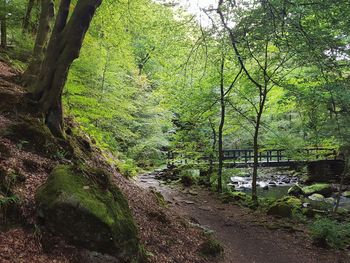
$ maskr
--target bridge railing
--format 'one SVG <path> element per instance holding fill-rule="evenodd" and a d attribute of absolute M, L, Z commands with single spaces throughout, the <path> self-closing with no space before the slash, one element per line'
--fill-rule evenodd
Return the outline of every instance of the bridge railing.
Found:
<path fill-rule="evenodd" d="M 258 158 L 259 163 L 283 163 L 303 161 L 324 160 L 332 160 L 337 159 L 337 153 L 336 149 L 332 148 L 307 148 L 303 149 L 292 150 L 280 149 L 273 149 L 263 150 L 259 151 Z M 229 150 L 224 150 L 223 153 L 224 157 L 224 161 L 229 161 L 235 163 L 244 163 L 248 164 L 254 162 L 254 149 L 231 149 Z M 168 163 L 175 164 L 182 164 L 195 163 L 206 162 L 210 160 L 210 158 L 206 156 L 202 156 L 201 158 L 195 158 L 191 155 L 182 153 L 168 152 Z"/>
<path fill-rule="evenodd" d="M 337 151 L 332 148 L 306 148 L 304 149 L 293 150 L 277 149 L 271 149 L 267 150 L 259 151 L 258 156 L 258 161 L 267 163 L 272 162 L 278 162 L 299 161 L 297 160 L 308 161 L 322 159 L 336 159 L 337 155 Z M 254 150 L 250 149 L 236 149 L 232 150 L 224 150 L 224 160 L 232 160 L 236 162 L 242 162 L 246 163 L 254 161 Z"/>

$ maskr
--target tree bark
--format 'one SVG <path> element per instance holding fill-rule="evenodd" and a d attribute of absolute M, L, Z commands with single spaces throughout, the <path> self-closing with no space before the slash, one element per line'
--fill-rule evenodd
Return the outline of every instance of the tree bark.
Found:
<path fill-rule="evenodd" d="M 51 22 L 54 17 L 54 4 L 53 0 L 41 0 L 41 11 L 38 30 L 34 47 L 33 56 L 26 70 L 23 75 L 22 80 L 24 85 L 28 87 L 33 86 L 40 71 L 41 67 L 44 57 L 48 39 L 51 31 Z"/>
<path fill-rule="evenodd" d="M 23 20 L 23 32 L 28 32 L 29 28 L 29 26 L 32 10 L 34 6 L 35 0 L 29 0 L 27 5 L 26 12 L 25 16 Z"/>
<path fill-rule="evenodd" d="M 212 130 L 212 147 L 210 155 L 209 165 L 208 178 L 210 182 L 210 178 L 213 173 L 214 169 L 214 162 L 215 154 L 216 150 L 217 136 L 216 130 L 213 122 L 209 119 L 209 123 Z"/>
<path fill-rule="evenodd" d="M 41 113 L 44 115 L 46 124 L 54 135 L 58 137 L 64 137 L 63 126 L 62 95 L 63 89 L 68 75 L 69 69 L 72 63 L 79 55 L 86 32 L 94 15 L 102 0 L 79 0 L 76 5 L 70 18 L 68 21 L 71 0 L 61 0 L 60 6 L 53 31 L 50 39 L 45 57 L 37 80 L 35 85 L 35 89 L 32 94 L 33 99 L 37 101 Z"/>
<path fill-rule="evenodd" d="M 258 144 L 259 136 L 260 126 L 262 111 L 260 111 L 257 116 L 256 122 L 254 135 L 253 142 L 253 169 L 252 188 L 252 198 L 254 202 L 257 202 L 258 199 L 257 194 L 257 183 L 258 169 L 258 165 L 259 143 Z"/>
<path fill-rule="evenodd" d="M 1 41 L 0 45 L 2 49 L 7 49 L 7 29 L 6 12 L 6 8 L 5 10 L 1 15 L 0 20 L 0 24 L 1 30 L 0 28 L 1 36 Z M 6 3 L 5 4 L 6 6 Z"/>
<path fill-rule="evenodd" d="M 222 191 L 222 174 L 224 157 L 223 150 L 223 132 L 225 121 L 226 107 L 225 100 L 224 79 L 224 72 L 225 58 L 224 55 L 221 62 L 220 77 L 220 122 L 218 132 L 218 148 L 219 154 L 218 181 L 217 190 L 220 194 Z"/>

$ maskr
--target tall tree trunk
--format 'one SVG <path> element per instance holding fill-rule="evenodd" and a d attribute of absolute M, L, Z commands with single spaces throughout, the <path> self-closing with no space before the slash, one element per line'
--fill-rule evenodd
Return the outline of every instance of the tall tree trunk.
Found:
<path fill-rule="evenodd" d="M 28 32 L 29 26 L 32 10 L 34 6 L 35 0 L 28 0 L 28 2 L 26 10 L 25 16 L 23 20 L 23 26 L 22 24 L 23 30 L 23 32 Z"/>
<path fill-rule="evenodd" d="M 341 196 L 343 190 L 344 182 L 346 178 L 349 174 L 350 168 L 350 151 L 349 146 L 345 146 L 347 147 L 343 147 L 342 152 L 344 155 L 344 169 L 340 179 L 340 182 L 337 196 L 335 205 L 333 209 L 333 214 L 336 214 L 338 210 L 340 202 Z"/>
<path fill-rule="evenodd" d="M 213 173 L 214 169 L 214 161 L 216 149 L 217 137 L 216 130 L 213 122 L 209 119 L 210 126 L 212 130 L 212 147 L 210 155 L 209 165 L 208 178 L 210 182 L 210 178 Z"/>
<path fill-rule="evenodd" d="M 222 174 L 224 157 L 223 150 L 223 132 L 225 121 L 225 114 L 226 108 L 225 101 L 224 80 L 224 70 L 225 58 L 223 57 L 222 59 L 220 73 L 220 122 L 218 132 L 218 145 L 219 157 L 218 178 L 218 183 L 217 188 L 218 192 L 222 192 Z"/>
<path fill-rule="evenodd" d="M 252 198 L 254 202 L 257 202 L 258 199 L 257 194 L 257 183 L 258 169 L 258 165 L 259 143 L 258 144 L 260 127 L 261 117 L 261 111 L 260 111 L 257 116 L 256 122 L 254 135 L 253 142 L 253 169 L 252 188 Z"/>
<path fill-rule="evenodd" d="M 35 89 L 31 96 L 38 102 L 40 111 L 45 117 L 46 124 L 54 135 L 60 137 L 64 137 L 63 126 L 62 95 L 63 89 L 68 75 L 69 69 L 72 63 L 79 55 L 86 32 L 94 15 L 102 0 L 78 0 L 70 19 L 68 21 L 71 0 L 61 0 L 60 6 L 53 31 L 50 39 L 45 57 L 37 80 L 35 85 Z"/>
<path fill-rule="evenodd" d="M 26 70 L 23 75 L 22 80 L 24 85 L 29 87 L 33 86 L 40 71 L 42 62 L 43 62 L 45 51 L 47 44 L 48 39 L 51 31 L 51 22 L 54 17 L 54 4 L 53 0 L 41 0 L 41 11 L 38 30 L 34 47 L 33 56 Z"/>
<path fill-rule="evenodd" d="M 1 41 L 0 45 L 2 49 L 7 49 L 7 29 L 6 12 L 6 8 L 4 12 L 0 14 L 0 24 L 1 30 L 0 28 L 1 36 Z M 3 4 L 6 5 L 6 4 L 7 3 Z"/>

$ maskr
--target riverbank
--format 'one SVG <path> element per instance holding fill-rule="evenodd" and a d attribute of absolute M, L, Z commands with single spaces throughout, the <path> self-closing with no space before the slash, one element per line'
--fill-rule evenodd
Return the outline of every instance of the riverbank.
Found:
<path fill-rule="evenodd" d="M 222 243 L 225 249 L 224 254 L 220 261 L 224 263 L 249 263 L 253 262 L 260 263 L 301 263 L 346 263 L 350 262 L 350 257 L 348 253 L 334 250 L 321 249 L 313 245 L 308 235 L 306 227 L 302 224 L 296 224 L 294 221 L 285 219 L 277 219 L 273 217 L 264 215 L 258 212 L 232 204 L 223 204 L 216 193 L 197 187 L 193 189 L 186 188 L 173 184 L 166 184 L 160 180 L 156 180 L 157 174 L 146 174 L 138 177 L 137 184 L 146 189 L 154 189 L 160 192 L 164 197 L 168 204 L 168 209 L 176 212 L 183 216 L 194 225 L 213 232 L 215 237 Z"/>

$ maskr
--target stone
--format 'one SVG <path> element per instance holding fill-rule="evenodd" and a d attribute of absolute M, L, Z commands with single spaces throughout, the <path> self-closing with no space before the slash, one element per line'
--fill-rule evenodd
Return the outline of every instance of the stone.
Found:
<path fill-rule="evenodd" d="M 289 184 L 291 181 L 291 179 L 286 177 L 287 178 L 283 178 L 282 181 L 284 183 Z"/>
<path fill-rule="evenodd" d="M 343 197 L 350 198 L 350 191 L 346 191 L 342 193 L 342 195 Z"/>
<path fill-rule="evenodd" d="M 332 195 L 333 191 L 333 190 L 330 184 L 326 184 L 320 183 L 319 184 L 315 184 L 308 186 L 302 188 L 303 194 L 307 196 L 309 196 L 315 193 L 320 194 L 326 197 L 330 197 Z"/>
<path fill-rule="evenodd" d="M 323 195 L 315 193 L 308 197 L 310 200 L 321 202 L 325 201 L 325 197 Z"/>
<path fill-rule="evenodd" d="M 268 186 L 272 187 L 276 187 L 277 186 L 276 182 L 272 181 L 268 183 Z"/>
<path fill-rule="evenodd" d="M 68 165 L 59 165 L 53 170 L 48 179 L 39 189 L 36 195 L 36 201 L 38 205 L 39 220 L 43 235 L 50 233 L 63 237 L 67 242 L 82 248 L 112 255 L 122 261 L 128 261 L 138 262 L 142 255 L 140 251 L 139 240 L 137 234 L 137 229 L 134 222 L 126 200 L 119 189 L 108 181 L 109 176 L 106 172 L 89 168 L 79 168 Z M 84 186 L 89 186 L 89 189 L 84 190 Z"/>
<path fill-rule="evenodd" d="M 189 190 L 188 192 L 189 194 L 194 196 L 198 195 L 198 192 L 194 190 Z"/>
<path fill-rule="evenodd" d="M 288 195 L 295 196 L 297 197 L 303 195 L 303 191 L 301 187 L 299 185 L 296 185 L 292 186 L 290 189 L 289 187 L 288 194 Z"/>
<path fill-rule="evenodd" d="M 283 198 L 282 198 L 275 201 L 269 208 L 267 212 L 268 215 L 272 215 L 278 217 L 292 217 L 293 213 L 298 210 L 302 208 L 302 204 L 301 200 L 295 197 L 288 196 Z"/>
<path fill-rule="evenodd" d="M 230 177 L 230 181 L 234 184 L 242 183 L 246 182 L 246 179 L 243 178 L 239 176 L 232 176 L 234 177 Z"/>
<path fill-rule="evenodd" d="M 322 182 L 326 183 L 332 181 L 339 181 L 340 177 L 344 170 L 345 164 L 343 160 L 320 160 L 316 161 L 312 161 L 308 163 L 308 175 L 310 179 L 311 182 Z"/>
<path fill-rule="evenodd" d="M 336 199 L 332 197 L 328 197 L 330 198 L 325 198 L 325 202 L 326 202 L 333 205 L 334 204 L 336 203 Z"/>
<path fill-rule="evenodd" d="M 245 193 L 237 191 L 238 192 L 227 192 L 222 194 L 221 199 L 223 203 L 227 203 L 234 202 L 232 203 L 239 202 L 245 202 L 249 200 L 250 200 L 250 196 L 249 196 Z"/>

